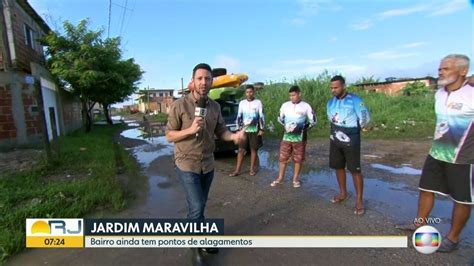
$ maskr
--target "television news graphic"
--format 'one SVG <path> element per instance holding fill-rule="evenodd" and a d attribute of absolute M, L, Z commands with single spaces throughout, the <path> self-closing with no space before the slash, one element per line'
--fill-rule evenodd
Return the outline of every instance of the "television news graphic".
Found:
<path fill-rule="evenodd" d="M 26 219 L 26 248 L 75 248 L 79 247 L 88 248 L 183 248 L 206 247 L 231 248 L 408 248 L 407 236 L 369 236 L 339 235 L 335 236 L 325 235 L 224 235 L 224 219 L 191 220 L 183 219 L 65 219 L 59 218 L 49 219 L 43 218 L 41 219 Z"/>
<path fill-rule="evenodd" d="M 438 230 L 434 227 L 425 225 L 418 228 L 414 233 L 412 237 L 413 245 L 415 249 L 419 252 L 423 254 L 431 254 L 437 251 L 441 243 L 441 236 Z"/>
<path fill-rule="evenodd" d="M 84 219 L 66 219 L 60 218 L 48 219 L 26 219 L 26 247 L 29 248 L 33 247 L 48 248 L 80 248 L 84 247 Z"/>

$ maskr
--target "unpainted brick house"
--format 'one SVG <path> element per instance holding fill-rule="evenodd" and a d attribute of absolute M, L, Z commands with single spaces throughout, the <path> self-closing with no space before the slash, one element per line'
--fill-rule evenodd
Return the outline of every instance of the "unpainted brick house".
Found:
<path fill-rule="evenodd" d="M 398 79 L 390 80 L 383 82 L 365 83 L 357 84 L 354 86 L 370 91 L 384 93 L 388 95 L 396 95 L 400 94 L 403 89 L 407 85 L 414 82 L 420 82 L 424 84 L 428 87 L 435 89 L 436 87 L 436 79 L 432 77 L 423 77 L 425 78 L 420 78 Z"/>
<path fill-rule="evenodd" d="M 40 82 L 43 99 L 45 119 L 47 124 L 48 138 L 52 138 L 54 131 L 58 136 L 82 127 L 81 108 L 79 99 L 61 88 L 57 87 L 51 75 L 44 67 L 45 58 L 43 48 L 38 39 L 50 31 L 49 27 L 26 0 L 0 0 L 0 130 L 0 149 L 34 145 L 40 142 L 43 131 L 39 113 L 37 93 L 35 94 L 34 81 Z"/>

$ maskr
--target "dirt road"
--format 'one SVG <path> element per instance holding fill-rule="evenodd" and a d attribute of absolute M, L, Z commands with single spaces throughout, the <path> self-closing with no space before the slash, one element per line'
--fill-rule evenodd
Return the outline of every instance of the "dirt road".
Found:
<path fill-rule="evenodd" d="M 248 175 L 248 157 L 244 162 L 243 175 L 236 177 L 228 177 L 234 166 L 235 160 L 233 156 L 219 156 L 216 163 L 216 171 L 208 202 L 206 217 L 225 218 L 225 233 L 235 235 L 272 235 L 276 234 L 293 235 L 404 235 L 393 227 L 396 223 L 412 221 L 416 210 L 417 192 L 416 188 L 421 168 L 430 144 L 429 140 L 419 142 L 397 141 L 364 141 L 362 154 L 365 179 L 365 201 L 367 213 L 359 218 L 353 214 L 354 194 L 350 177 L 347 185 L 353 197 L 342 204 L 332 204 L 329 200 L 337 191 L 336 175 L 327 167 L 328 149 L 328 140 L 314 140 L 309 142 L 307 161 L 304 166 L 301 188 L 296 189 L 291 186 L 290 178 L 292 169 L 288 169 L 285 185 L 275 188 L 268 186 L 276 176 L 278 164 L 277 160 L 278 140 L 266 140 L 264 147 L 259 153 L 261 167 L 256 177 Z M 294 265 L 441 264 L 467 264 L 474 253 L 474 228 L 472 218 L 463 234 L 463 243 L 460 250 L 451 254 L 422 255 L 416 252 L 409 242 L 409 248 L 389 249 L 362 248 L 358 249 L 282 249 L 221 249 L 219 255 L 205 258 L 208 265 Z M 172 165 L 172 147 L 161 137 L 149 138 L 145 141 L 132 140 L 122 137 L 121 141 L 143 166 L 143 172 L 148 178 L 147 182 L 137 185 L 132 189 L 140 191 L 137 200 L 124 211 L 116 214 L 96 213 L 95 217 L 146 218 L 181 218 L 186 216 L 186 205 L 184 195 Z M 24 252 L 11 259 L 8 264 L 19 265 L 191 265 L 191 252 L 187 249 L 77 249 L 55 250 L 37 249 Z M 447 231 L 450 220 L 451 202 L 445 199 L 438 199 L 432 216 L 443 219 L 437 227 L 444 235 Z M 122 135 L 134 139 L 140 138 L 140 131 L 131 128 Z"/>

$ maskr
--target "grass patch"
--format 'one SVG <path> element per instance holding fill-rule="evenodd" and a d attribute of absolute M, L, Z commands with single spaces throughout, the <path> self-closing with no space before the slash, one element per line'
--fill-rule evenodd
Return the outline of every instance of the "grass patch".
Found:
<path fill-rule="evenodd" d="M 424 139 L 433 135 L 435 123 L 434 104 L 434 92 L 420 95 L 402 96 L 390 96 L 380 93 L 361 91 L 354 91 L 354 87 L 349 87 L 348 91 L 359 95 L 364 101 L 368 107 L 372 117 L 368 132 L 363 132 L 363 136 L 368 138 L 391 139 L 411 139 L 413 138 Z M 297 85 L 301 88 L 303 100 L 309 103 L 313 108 L 316 113 L 318 121 L 317 126 L 309 131 L 309 137 L 329 137 L 330 125 L 327 117 L 326 110 L 326 105 L 328 101 L 332 96 L 330 90 L 330 75 L 326 72 L 313 79 L 303 78 L 296 80 L 292 83 Z M 263 90 L 257 91 L 255 97 L 263 101 L 267 126 L 270 122 L 276 127 L 273 133 L 267 131 L 265 136 L 275 137 L 280 138 L 283 134 L 283 127 L 276 121 L 280 110 L 281 104 L 289 100 L 288 91 L 290 84 L 275 83 L 275 84 L 269 83 Z"/>
<path fill-rule="evenodd" d="M 157 115 L 153 114 L 147 116 L 148 121 L 153 122 L 161 122 L 166 123 L 167 121 L 168 115 L 165 113 L 158 113 L 156 114 Z"/>
<path fill-rule="evenodd" d="M 47 165 L 43 159 L 36 168 L 30 171 L 4 174 L 0 176 L 0 234 L 0 262 L 25 248 L 25 218 L 46 218 L 50 217 L 63 218 L 72 218 L 81 217 L 99 207 L 115 210 L 120 210 L 124 205 L 125 193 L 116 177 L 116 163 L 112 136 L 119 130 L 124 128 L 120 125 L 95 127 L 88 135 L 80 131 L 59 139 L 60 152 L 53 165 Z M 125 153 L 124 148 L 120 148 L 126 172 L 135 174 L 136 166 L 132 158 Z"/>

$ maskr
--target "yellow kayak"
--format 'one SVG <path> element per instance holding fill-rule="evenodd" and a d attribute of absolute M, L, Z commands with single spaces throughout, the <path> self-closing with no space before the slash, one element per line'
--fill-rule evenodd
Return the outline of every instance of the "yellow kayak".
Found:
<path fill-rule="evenodd" d="M 237 87 L 241 85 L 243 83 L 248 80 L 248 76 L 244 74 L 231 74 L 229 75 L 224 75 L 216 77 L 213 79 L 213 83 L 211 88 L 232 87 Z"/>
<path fill-rule="evenodd" d="M 213 79 L 213 83 L 211 87 L 211 89 L 217 88 L 228 87 L 239 87 L 240 85 L 248 80 L 248 76 L 245 74 L 227 74 L 229 75 L 224 75 L 216 77 Z M 193 89 L 194 91 L 194 86 L 192 82 L 191 81 L 188 85 L 188 89 L 192 91 Z"/>

